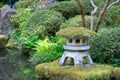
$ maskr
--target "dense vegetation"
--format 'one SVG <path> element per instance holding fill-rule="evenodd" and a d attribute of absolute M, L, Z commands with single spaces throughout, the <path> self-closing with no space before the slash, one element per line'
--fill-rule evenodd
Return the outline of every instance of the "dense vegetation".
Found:
<path fill-rule="evenodd" d="M 69 28 L 75 26 L 79 27 L 82 26 L 81 14 L 80 13 L 79 6 L 75 0 L 58 0 L 47 8 L 47 10 L 41 10 L 35 11 L 36 7 L 39 5 L 45 4 L 47 2 L 44 0 L 24 0 L 20 2 L 17 2 L 15 5 L 17 13 L 12 16 L 10 21 L 14 24 L 14 30 L 7 46 L 10 48 L 18 48 L 23 55 L 28 57 L 27 63 L 28 62 L 34 66 L 37 64 L 41 63 L 50 62 L 60 58 L 64 50 L 63 48 L 63 44 L 65 44 L 65 38 L 56 36 L 56 32 L 67 27 L 69 31 Z M 90 38 L 89 43 L 91 47 L 90 51 L 89 51 L 92 57 L 94 62 L 99 63 L 106 64 L 110 64 L 113 66 L 120 67 L 120 28 L 120 13 L 119 15 L 120 10 L 120 8 L 119 10 L 120 5 L 115 5 L 110 8 L 106 13 L 100 26 L 99 30 L 97 34 Z M 86 23 L 88 30 L 90 27 L 90 19 L 91 21 L 90 14 L 92 9 L 93 9 L 91 5 L 88 0 L 83 0 L 84 5 L 83 5 Z M 34 69 L 22 68 L 21 67 L 21 72 L 13 76 L 17 79 L 21 77 L 20 76 L 25 80 L 29 80 L 28 76 L 23 75 L 26 74 L 32 75 L 30 73 Z M 97 21 L 98 17 L 98 15 L 105 2 L 105 0 L 94 0 L 96 5 L 99 7 L 95 17 L 95 22 Z M 105 76 L 97 74 L 97 78 L 96 77 L 96 75 L 90 76 L 92 75 L 88 74 L 87 78 L 85 79 L 89 80 L 93 80 L 94 78 L 98 79 L 104 79 Z M 43 73 L 41 72 L 40 74 L 43 74 L 44 77 L 46 77 L 50 78 L 51 74 L 44 74 L 44 70 L 43 69 Z M 107 79 L 111 77 L 111 72 L 112 71 L 108 71 Z M 68 73 L 66 78 L 64 79 L 68 79 L 68 76 L 70 76 L 73 78 L 75 77 L 70 75 Z M 66 75 L 63 70 L 63 74 L 59 74 L 62 76 Z M 87 79 L 89 75 L 91 79 Z M 55 75 L 53 71 L 52 75 Z M 62 80 L 60 77 L 58 80 Z M 3 6 L 3 4 L 1 5 L 0 3 L 0 6 Z M 58 67 L 54 69 L 59 69 Z M 106 71 L 106 68 L 102 69 L 104 70 L 105 69 Z M 59 72 L 55 73 L 58 74 Z M 69 68 L 69 67 L 70 66 L 66 67 Z M 2 2 L 5 3 L 7 2 Z M 111 66 L 110 69 L 111 70 Z"/>
<path fill-rule="evenodd" d="M 78 26 L 82 26 L 82 24 L 81 15 L 78 15 L 65 21 L 60 27 L 61 29 L 69 27 Z M 90 16 L 87 16 L 86 14 L 85 19 L 87 27 L 88 28 L 90 28 L 90 20 L 91 20 Z M 95 17 L 95 21 L 97 18 L 98 17 Z"/>
<path fill-rule="evenodd" d="M 101 33 L 99 33 L 99 34 L 92 37 L 91 36 L 90 42 L 91 48 L 90 52 L 92 56 L 94 61 L 100 63 L 109 63 L 114 65 L 115 66 L 120 66 L 120 58 L 119 60 L 120 56 L 120 48 L 119 50 L 120 46 L 120 41 L 119 43 L 120 39 L 120 36 L 119 38 L 120 34 L 120 28 L 114 28 L 110 29 L 107 31 L 105 31 Z"/>
<path fill-rule="evenodd" d="M 63 16 L 67 19 L 68 19 L 75 16 L 80 14 L 80 11 L 79 6 L 76 1 L 72 0 L 74 1 L 67 1 L 59 2 L 55 4 L 50 6 L 50 10 L 54 10 L 59 12 L 62 13 Z M 84 8 L 84 13 L 85 15 L 89 15 L 91 10 L 92 10 L 92 8 L 88 2 L 86 1 L 84 1 L 84 5 L 85 3 Z M 86 7 L 86 5 L 87 5 L 87 6 Z"/>

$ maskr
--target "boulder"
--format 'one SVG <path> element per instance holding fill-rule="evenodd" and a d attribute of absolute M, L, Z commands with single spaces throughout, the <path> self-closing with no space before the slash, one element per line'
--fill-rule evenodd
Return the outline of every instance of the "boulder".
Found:
<path fill-rule="evenodd" d="M 13 29 L 12 22 L 11 24 L 10 19 L 11 15 L 15 13 L 16 11 L 12 9 L 7 5 L 6 5 L 1 8 L 0 9 L 0 34 L 6 35 L 10 35 L 10 34 Z"/>
<path fill-rule="evenodd" d="M 9 39 L 9 37 L 5 35 L 1 35 L 0 33 L 0 48 L 5 48 L 5 46 L 7 43 Z"/>

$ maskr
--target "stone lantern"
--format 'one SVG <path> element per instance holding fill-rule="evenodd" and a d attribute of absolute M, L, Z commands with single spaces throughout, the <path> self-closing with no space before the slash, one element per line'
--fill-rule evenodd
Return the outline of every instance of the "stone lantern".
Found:
<path fill-rule="evenodd" d="M 83 58 L 86 57 L 88 61 L 88 65 L 92 65 L 93 63 L 93 62 L 90 55 L 89 55 L 88 51 L 90 48 L 90 47 L 87 43 L 90 36 L 94 34 L 96 34 L 96 33 L 83 27 L 67 27 L 69 28 L 61 29 L 59 32 L 55 33 L 59 36 L 67 37 L 66 38 L 66 44 L 63 46 L 65 50 L 59 62 L 60 65 L 65 65 L 65 63 L 68 57 L 72 58 L 71 59 L 71 62 L 75 63 L 74 64 L 74 66 L 83 66 Z"/>

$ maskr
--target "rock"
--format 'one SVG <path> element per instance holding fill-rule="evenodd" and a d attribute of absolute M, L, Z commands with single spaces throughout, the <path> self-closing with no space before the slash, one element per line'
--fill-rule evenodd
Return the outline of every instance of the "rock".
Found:
<path fill-rule="evenodd" d="M 5 35 L 1 35 L 0 33 L 0 48 L 5 48 L 5 46 L 7 43 L 9 39 L 9 37 Z"/>
<path fill-rule="evenodd" d="M 10 19 L 11 15 L 15 13 L 16 11 L 12 9 L 7 5 L 6 5 L 1 8 L 0 9 L 0 34 L 6 35 L 10 35 L 11 31 L 12 33 L 13 28 L 12 23 L 11 24 Z"/>

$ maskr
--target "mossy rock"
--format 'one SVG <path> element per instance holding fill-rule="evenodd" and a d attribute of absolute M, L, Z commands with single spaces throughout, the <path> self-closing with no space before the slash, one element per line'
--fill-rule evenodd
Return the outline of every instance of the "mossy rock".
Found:
<path fill-rule="evenodd" d="M 8 36 L 4 35 L 1 35 L 0 33 L 0 48 L 5 48 L 5 47 L 8 42 L 8 38 L 9 40 Z"/>
<path fill-rule="evenodd" d="M 59 29 L 61 30 L 57 32 L 56 35 L 66 37 L 72 37 L 77 38 L 75 37 L 85 38 L 89 38 L 91 35 L 96 34 L 95 32 L 90 30 L 83 27 L 68 27 L 64 29 Z"/>
<path fill-rule="evenodd" d="M 44 80 L 111 80 L 111 76 L 112 78 L 116 78 L 118 80 L 120 79 L 119 74 L 120 74 L 120 68 L 115 69 L 110 65 L 98 64 L 94 64 L 94 66 L 87 68 L 76 67 L 68 66 L 59 66 L 59 64 L 57 63 L 59 63 L 57 59 L 56 61 L 47 63 L 39 64 L 37 65 L 35 69 L 36 69 L 37 74 L 37 78 Z M 112 70 L 114 71 L 112 75 Z M 117 73 L 118 71 L 119 73 Z"/>

